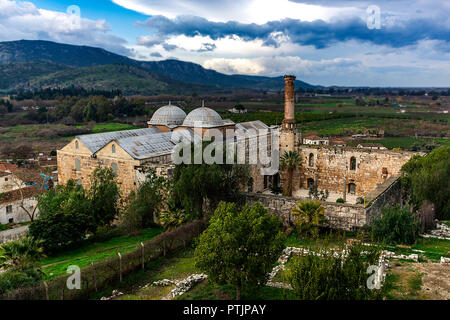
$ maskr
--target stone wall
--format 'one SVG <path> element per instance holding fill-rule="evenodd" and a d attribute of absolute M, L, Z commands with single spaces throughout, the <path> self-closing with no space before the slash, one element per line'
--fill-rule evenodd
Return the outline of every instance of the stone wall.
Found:
<path fill-rule="evenodd" d="M 415 154 L 411 152 L 404 152 L 385 150 L 369 150 L 353 148 L 302 145 L 299 150 L 301 153 L 303 160 L 301 168 L 295 172 L 293 184 L 294 186 L 294 191 L 300 189 L 307 189 L 307 183 L 308 179 L 314 180 L 318 185 L 319 190 L 326 190 L 342 193 L 342 198 L 346 198 L 348 192 L 349 184 L 353 182 L 356 186 L 355 195 L 359 197 L 363 197 L 375 189 L 380 184 L 384 183 L 388 178 L 399 174 L 401 167 Z M 356 165 L 354 169 L 350 166 L 352 157 L 356 160 Z M 310 156 L 312 160 L 310 163 Z"/>
<path fill-rule="evenodd" d="M 390 177 L 384 184 L 380 185 L 372 192 L 368 196 L 367 201 L 368 205 L 366 209 L 367 223 L 371 222 L 373 218 L 379 216 L 381 213 L 381 209 L 386 206 L 391 206 L 403 203 L 402 194 L 402 188 L 400 179 L 397 177 Z"/>
<path fill-rule="evenodd" d="M 363 205 L 356 205 L 325 202 L 322 204 L 325 209 L 325 215 L 329 221 L 330 227 L 338 229 L 348 230 L 352 230 L 358 227 L 363 227 L 366 223 L 366 212 Z M 295 220 L 295 216 L 292 215 L 292 209 L 296 206 L 298 202 L 303 201 L 308 199 L 303 199 L 273 195 L 248 193 L 247 196 L 247 203 L 251 204 L 256 202 L 260 202 L 268 209 L 271 214 L 278 216 L 283 223 L 284 226 L 291 226 Z"/>
<path fill-rule="evenodd" d="M 19 239 L 23 237 L 27 234 L 28 230 L 28 226 L 22 226 L 24 227 L 20 227 L 3 231 L 0 232 L 0 244 L 6 243 L 12 241 Z"/>
<path fill-rule="evenodd" d="M 391 205 L 400 204 L 402 200 L 402 196 L 400 180 L 396 177 L 392 177 L 383 184 L 379 185 L 368 197 L 365 208 L 363 204 L 345 204 L 330 202 L 323 202 L 322 205 L 325 209 L 325 215 L 331 228 L 346 230 L 354 230 L 370 223 L 374 217 L 379 215 L 383 207 Z M 256 202 L 260 202 L 268 209 L 270 213 L 277 216 L 282 221 L 284 226 L 292 226 L 296 218 L 292 214 L 292 209 L 300 202 L 309 199 L 296 198 L 265 194 L 247 193 L 247 203 L 252 204 Z"/>

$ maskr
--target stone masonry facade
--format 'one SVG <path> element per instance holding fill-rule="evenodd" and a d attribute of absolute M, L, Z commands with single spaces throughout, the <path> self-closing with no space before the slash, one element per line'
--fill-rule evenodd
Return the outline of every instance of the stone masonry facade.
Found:
<path fill-rule="evenodd" d="M 350 192 L 351 193 L 362 198 L 366 196 L 391 177 L 399 175 L 400 169 L 415 153 L 402 151 L 378 150 L 371 150 L 341 147 L 301 145 L 298 150 L 301 154 L 302 158 L 302 163 L 299 169 L 295 170 L 293 182 L 294 191 L 301 189 L 308 189 L 311 182 L 317 183 L 319 190 L 327 190 L 331 192 L 341 193 L 344 200 Z M 286 175 L 282 174 L 282 182 L 286 180 Z"/>

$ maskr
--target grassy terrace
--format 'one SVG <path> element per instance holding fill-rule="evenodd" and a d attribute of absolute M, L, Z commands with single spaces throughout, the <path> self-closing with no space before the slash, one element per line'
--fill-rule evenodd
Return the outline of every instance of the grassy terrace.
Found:
<path fill-rule="evenodd" d="M 143 230 L 139 235 L 133 236 L 128 236 L 128 235 L 116 237 L 106 241 L 91 243 L 87 240 L 86 244 L 54 256 L 48 257 L 41 262 L 42 269 L 46 274 L 48 279 L 61 275 L 66 274 L 67 267 L 71 265 L 76 265 L 81 268 L 102 260 L 117 256 L 118 251 L 122 254 L 133 250 L 140 246 L 140 243 L 151 239 L 163 231 L 161 228 Z"/>

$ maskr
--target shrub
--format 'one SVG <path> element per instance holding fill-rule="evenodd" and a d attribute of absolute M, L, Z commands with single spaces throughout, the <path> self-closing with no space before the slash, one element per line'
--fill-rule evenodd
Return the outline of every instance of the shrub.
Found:
<path fill-rule="evenodd" d="M 27 287 L 32 286 L 41 281 L 44 275 L 39 271 L 35 270 L 35 269 L 31 267 L 24 269 L 12 269 L 6 272 L 0 273 L 0 294 L 2 294 L 15 289 L 22 287 Z"/>
<path fill-rule="evenodd" d="M 380 295 L 380 290 L 370 290 L 367 285 L 368 276 L 367 270 L 370 265 L 377 265 L 380 253 L 378 248 L 374 247 L 365 247 L 358 243 L 354 243 L 348 249 L 348 255 L 344 256 L 343 251 L 335 252 L 324 249 L 314 251 L 310 250 L 306 256 L 300 256 L 294 257 L 289 269 L 286 274 L 286 278 L 293 288 L 298 299 L 305 300 L 365 300 L 378 298 Z"/>
<path fill-rule="evenodd" d="M 345 203 L 345 200 L 342 198 L 338 198 L 336 201 L 336 203 Z"/>
<path fill-rule="evenodd" d="M 416 240 L 419 234 L 419 223 L 415 219 L 409 208 L 401 208 L 397 206 L 395 207 L 387 207 L 383 208 L 381 216 L 372 220 L 371 226 L 374 238 L 380 241 L 384 241 L 389 244 L 413 244 Z"/>
<path fill-rule="evenodd" d="M 325 208 L 321 206 L 321 202 L 319 201 L 310 200 L 303 202 L 299 202 L 296 207 L 292 209 L 292 214 L 296 217 L 295 224 L 297 228 L 297 232 L 300 234 L 308 234 L 306 235 L 318 236 L 319 228 L 324 225 L 327 221 L 324 214 Z"/>

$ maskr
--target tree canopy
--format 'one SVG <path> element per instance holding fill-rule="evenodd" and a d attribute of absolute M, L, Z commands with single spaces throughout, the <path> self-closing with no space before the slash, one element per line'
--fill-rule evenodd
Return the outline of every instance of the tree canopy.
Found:
<path fill-rule="evenodd" d="M 281 225 L 276 217 L 270 216 L 262 204 L 258 203 L 251 206 L 246 205 L 241 211 L 234 203 L 221 202 L 215 211 L 209 226 L 199 238 L 198 245 L 195 251 L 196 266 L 207 273 L 211 281 L 221 284 L 230 284 L 236 288 L 236 298 L 240 300 L 241 290 L 265 284 L 267 277 L 279 255 L 283 246 L 283 235 L 280 230 Z"/>

